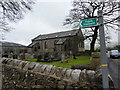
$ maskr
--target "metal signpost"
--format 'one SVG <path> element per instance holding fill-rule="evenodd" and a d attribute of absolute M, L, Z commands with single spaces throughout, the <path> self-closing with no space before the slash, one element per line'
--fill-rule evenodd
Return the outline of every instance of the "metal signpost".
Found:
<path fill-rule="evenodd" d="M 87 28 L 95 26 L 98 26 L 99 24 L 99 30 L 100 38 L 100 42 L 101 56 L 101 63 L 102 71 L 102 75 L 103 89 L 107 89 L 108 90 L 109 89 L 109 85 L 108 72 L 108 68 L 107 59 L 106 50 L 105 37 L 104 30 L 103 19 L 102 10 L 99 10 L 98 13 L 98 18 L 93 18 L 85 19 L 80 21 L 80 27 L 83 28 Z"/>
<path fill-rule="evenodd" d="M 98 15 L 99 19 L 98 17 L 99 21 L 98 19 L 100 26 L 99 27 L 100 41 L 101 57 L 101 61 L 102 73 L 103 87 L 104 89 L 108 89 L 109 88 L 109 84 L 108 73 L 108 68 L 107 59 L 106 50 L 105 37 L 104 30 L 103 19 L 102 10 L 100 10 L 98 11 Z"/>

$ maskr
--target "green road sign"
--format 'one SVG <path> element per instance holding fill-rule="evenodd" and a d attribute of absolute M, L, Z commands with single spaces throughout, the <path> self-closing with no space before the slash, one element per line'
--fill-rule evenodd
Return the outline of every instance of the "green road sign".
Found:
<path fill-rule="evenodd" d="M 98 25 L 98 19 L 96 18 L 91 18 L 89 19 L 85 19 L 80 21 L 80 27 L 83 28 L 96 26 Z"/>

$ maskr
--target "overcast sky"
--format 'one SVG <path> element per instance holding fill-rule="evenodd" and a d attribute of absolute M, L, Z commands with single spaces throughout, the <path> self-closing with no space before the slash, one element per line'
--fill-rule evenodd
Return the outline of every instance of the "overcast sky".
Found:
<path fill-rule="evenodd" d="M 73 0 L 39 0 L 39 2 L 38 0 L 34 6 L 33 5 L 33 10 L 28 12 L 25 16 L 24 19 L 13 25 L 13 26 L 15 29 L 8 33 L 3 34 L 5 35 L 5 41 L 6 41 L 19 43 L 25 45 L 27 45 L 31 43 L 31 39 L 32 39 L 37 36 L 41 34 L 51 33 L 56 32 L 67 30 L 69 30 L 69 29 L 63 26 L 63 23 L 65 18 L 68 14 L 71 7 L 72 1 Z M 112 36 L 112 38 L 116 38 L 112 40 L 115 40 L 118 38 L 114 37 L 116 34 L 114 33 Z"/>

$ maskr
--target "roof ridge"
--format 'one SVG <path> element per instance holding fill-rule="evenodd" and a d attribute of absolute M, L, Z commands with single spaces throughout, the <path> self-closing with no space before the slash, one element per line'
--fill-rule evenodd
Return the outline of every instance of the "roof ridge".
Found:
<path fill-rule="evenodd" d="M 0 43 L 5 44 L 12 44 L 17 45 L 20 46 L 18 45 L 23 46 L 27 46 L 25 45 L 13 42 L 4 41 L 0 41 Z"/>
<path fill-rule="evenodd" d="M 65 33 L 74 31 L 80 30 L 78 29 L 73 29 L 75 30 L 70 30 L 57 32 L 53 33 L 43 34 L 41 35 L 41 34 L 32 39 L 33 40 L 34 40 L 40 37 L 40 36 L 43 36 L 55 34 Z M 75 32 L 75 33 L 76 33 L 77 32 Z"/>
<path fill-rule="evenodd" d="M 56 34 L 56 33 L 69 32 L 69 31 L 75 31 L 75 29 L 74 30 L 68 30 L 68 31 L 59 31 L 59 32 L 53 32 L 53 33 L 43 34 L 43 35 Z M 76 29 L 76 30 L 78 30 Z M 42 34 L 41 35 L 42 35 Z"/>

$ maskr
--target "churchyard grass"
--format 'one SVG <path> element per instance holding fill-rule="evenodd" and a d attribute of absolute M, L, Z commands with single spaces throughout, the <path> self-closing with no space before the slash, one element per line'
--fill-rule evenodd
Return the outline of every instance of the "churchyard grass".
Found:
<path fill-rule="evenodd" d="M 69 68 L 72 66 L 70 65 L 83 65 L 90 64 L 90 56 L 76 56 L 77 59 L 75 59 L 69 58 L 64 60 L 69 62 L 67 63 L 61 63 L 61 61 L 47 62 L 39 62 L 37 63 L 44 64 L 53 65 L 58 67 L 62 67 Z M 26 59 L 26 61 L 32 62 L 36 62 L 37 60 L 38 59 L 28 58 L 30 59 Z"/>

